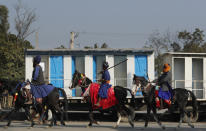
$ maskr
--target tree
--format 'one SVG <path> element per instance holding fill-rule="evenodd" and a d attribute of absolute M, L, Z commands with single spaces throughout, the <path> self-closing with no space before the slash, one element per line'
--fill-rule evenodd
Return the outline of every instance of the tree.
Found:
<path fill-rule="evenodd" d="M 102 48 L 108 48 L 108 45 L 105 43 L 103 43 L 101 47 Z"/>
<path fill-rule="evenodd" d="M 171 51 L 178 52 L 193 52 L 195 53 L 206 52 L 206 43 L 204 40 L 204 36 L 203 31 L 198 28 L 196 28 L 194 32 L 189 32 L 185 30 L 183 31 L 178 32 L 174 34 L 172 34 L 168 31 L 162 35 L 157 31 L 150 35 L 147 42 L 145 47 L 149 48 L 153 48 L 155 52 L 155 70 L 156 70 L 158 75 L 160 75 L 162 68 L 163 62 L 162 64 L 163 58 L 162 54 L 165 52 Z"/>
<path fill-rule="evenodd" d="M 100 48 L 99 47 L 97 43 L 96 42 L 94 45 L 94 49 Z"/>
<path fill-rule="evenodd" d="M 7 38 L 7 33 L 9 28 L 8 17 L 8 10 L 6 6 L 2 5 L 0 5 L 0 39 L 4 39 Z"/>
<path fill-rule="evenodd" d="M 36 31 L 34 28 L 32 31 L 31 26 L 36 20 L 36 15 L 34 11 L 34 9 L 32 9 L 32 10 L 23 5 L 20 0 L 18 0 L 18 2 L 14 7 L 16 12 L 15 23 L 15 28 L 17 32 L 17 38 L 23 40 L 28 37 L 28 36 Z"/>
<path fill-rule="evenodd" d="M 196 28 L 194 32 L 191 33 L 185 30 L 186 31 L 179 32 L 178 37 L 180 41 L 183 45 L 183 51 L 186 52 L 202 52 L 202 48 L 201 47 L 204 43 L 204 36 L 203 31 L 198 28 Z"/>
<path fill-rule="evenodd" d="M 63 45 L 58 46 L 60 47 L 54 48 L 57 49 L 65 49 L 67 48 Z"/>
<path fill-rule="evenodd" d="M 157 75 L 160 75 L 162 70 L 163 60 L 163 56 L 161 55 L 165 52 L 171 51 L 170 50 L 170 46 L 172 41 L 170 37 L 171 37 L 170 33 L 168 31 L 165 35 L 161 36 L 162 35 L 158 32 L 160 31 L 156 31 L 152 33 L 149 37 L 145 47 L 147 48 L 151 48 L 154 49 L 155 59 L 155 68 Z"/>
<path fill-rule="evenodd" d="M 15 34 L 8 33 L 9 25 L 7 18 L 8 20 L 8 11 L 7 7 L 3 6 L 0 5 L 0 22 L 1 20 L 0 26 L 1 30 L 0 31 L 0 68 L 0 79 L 8 80 L 10 84 L 10 81 L 19 80 L 24 80 L 25 72 L 25 66 L 24 53 L 26 48 L 33 48 L 29 41 L 18 38 Z"/>

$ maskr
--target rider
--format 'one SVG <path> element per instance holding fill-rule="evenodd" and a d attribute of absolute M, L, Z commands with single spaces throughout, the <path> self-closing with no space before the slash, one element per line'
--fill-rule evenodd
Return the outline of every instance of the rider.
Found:
<path fill-rule="evenodd" d="M 160 100 L 159 98 L 163 99 L 165 103 L 167 103 L 169 107 L 171 104 L 171 95 L 172 97 L 171 90 L 171 81 L 170 64 L 164 64 L 163 69 L 163 73 L 157 80 L 157 84 L 158 86 L 159 84 L 160 88 L 158 92 L 158 96 L 156 98 L 156 105 L 159 109 L 160 108 L 162 107 L 162 103 L 161 105 Z"/>
<path fill-rule="evenodd" d="M 42 68 L 39 64 L 40 64 L 41 60 L 41 56 L 38 55 L 34 57 L 33 61 L 33 65 L 34 69 L 32 74 L 31 89 L 31 94 L 35 97 L 37 102 L 41 104 L 42 102 L 42 98 L 47 96 L 54 88 L 53 86 L 45 85 L 43 73 Z M 31 101 L 29 101 L 25 104 L 32 103 L 32 101 Z M 50 87 L 47 87 L 48 86 Z"/>
<path fill-rule="evenodd" d="M 100 80 L 101 82 L 100 88 L 98 94 L 99 98 L 97 103 L 94 105 L 99 106 L 100 103 L 99 103 L 102 97 L 104 99 L 108 97 L 107 93 L 108 89 L 113 85 L 108 84 L 110 83 L 110 75 L 108 70 L 107 70 L 109 66 L 108 62 L 104 61 L 103 64 L 102 79 Z"/>

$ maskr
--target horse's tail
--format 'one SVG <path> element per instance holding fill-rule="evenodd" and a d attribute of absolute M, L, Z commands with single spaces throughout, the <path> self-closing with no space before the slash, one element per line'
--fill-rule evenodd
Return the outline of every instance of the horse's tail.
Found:
<path fill-rule="evenodd" d="M 135 99 L 134 95 L 131 90 L 132 89 L 124 88 L 128 91 L 129 91 L 132 97 L 130 102 L 130 106 L 134 108 L 135 106 Z"/>
<path fill-rule="evenodd" d="M 192 101 L 193 113 L 193 117 L 196 117 L 198 109 L 197 108 L 198 104 L 197 106 L 197 102 L 196 97 L 192 91 L 188 90 L 188 93 L 189 91 L 191 98 L 192 96 Z"/>
<path fill-rule="evenodd" d="M 61 91 L 64 98 L 64 110 L 67 110 L 68 108 L 68 103 L 66 93 L 64 90 L 65 89 L 60 88 L 56 88 L 60 91 Z"/>

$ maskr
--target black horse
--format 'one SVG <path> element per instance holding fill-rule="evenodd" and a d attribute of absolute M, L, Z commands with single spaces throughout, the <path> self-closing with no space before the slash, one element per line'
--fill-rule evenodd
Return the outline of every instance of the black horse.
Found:
<path fill-rule="evenodd" d="M 131 92 L 131 90 L 120 86 L 114 86 L 114 90 L 115 96 L 118 102 L 119 103 L 115 105 L 114 108 L 116 110 L 118 118 L 117 123 L 114 127 L 118 127 L 121 120 L 121 115 L 125 115 L 128 116 L 128 120 L 131 126 L 134 127 L 134 122 L 133 124 L 134 116 L 135 116 L 133 108 L 131 106 L 127 107 L 126 104 L 127 91 L 129 91 L 131 93 L 132 97 L 131 103 L 129 103 L 134 105 L 134 97 Z M 81 87 L 83 93 L 84 91 L 85 93 L 85 89 L 89 87 L 92 82 L 89 78 L 86 77 L 82 78 L 82 74 L 80 72 L 76 71 L 74 72 L 72 79 L 72 86 L 70 87 L 71 89 L 76 87 L 79 86 Z M 88 125 L 88 126 L 92 126 L 93 122 L 94 124 L 98 124 L 98 122 L 94 120 L 93 115 L 93 109 L 90 95 L 88 94 L 87 98 L 85 95 L 84 100 L 85 98 L 88 103 L 89 107 L 89 117 L 90 121 Z"/>
<path fill-rule="evenodd" d="M 7 126 L 10 126 L 11 122 L 11 118 L 12 114 L 18 111 L 19 111 L 19 109 L 23 108 L 25 111 L 26 116 L 30 119 L 31 123 L 31 127 L 33 127 L 35 123 L 34 122 L 32 117 L 30 113 L 30 108 L 34 106 L 37 111 L 37 112 L 41 114 L 41 118 L 40 122 L 42 120 L 44 116 L 46 111 L 50 109 L 52 112 L 52 119 L 50 125 L 51 126 L 53 126 L 53 124 L 56 124 L 56 118 L 57 114 L 56 111 L 60 112 L 61 118 L 60 117 L 61 123 L 62 125 L 66 125 L 65 124 L 63 120 L 63 113 L 64 113 L 62 109 L 61 109 L 59 105 L 60 103 L 59 95 L 59 91 L 61 91 L 63 95 L 64 99 L 64 109 L 67 109 L 67 105 L 66 94 L 64 90 L 60 88 L 54 88 L 54 90 L 47 96 L 43 98 L 42 103 L 43 104 L 23 104 L 25 103 L 27 99 L 25 95 L 27 94 L 25 92 L 21 85 L 20 83 L 12 92 L 12 93 L 14 97 L 13 101 L 14 107 L 14 109 L 9 112 L 4 118 L 8 117 L 8 122 Z"/>
<path fill-rule="evenodd" d="M 173 111 L 175 106 L 176 110 L 178 107 L 180 114 L 180 120 L 178 125 L 177 128 L 180 128 L 181 124 L 183 120 L 184 115 L 190 116 L 191 118 L 196 119 L 197 117 L 197 103 L 195 95 L 190 91 L 183 88 L 177 88 L 172 90 L 172 96 L 173 94 L 172 101 L 172 105 L 167 107 L 172 114 Z M 147 107 L 147 116 L 145 122 L 145 127 L 149 126 L 148 125 L 149 116 L 152 109 L 153 112 L 153 115 L 155 120 L 159 125 L 161 127 L 164 129 L 165 129 L 165 125 L 164 127 L 159 120 L 157 115 L 157 111 L 155 99 L 155 86 L 153 85 L 147 80 L 143 77 L 141 77 L 134 75 L 133 80 L 133 82 L 135 85 L 132 90 L 134 94 L 138 89 L 136 88 L 140 88 L 144 96 L 144 99 L 146 103 Z M 186 111 L 186 107 L 189 103 L 189 98 L 193 99 L 192 100 L 192 104 L 193 110 L 192 114 L 188 114 L 190 113 Z M 192 128 L 194 128 L 194 125 L 192 125 L 190 119 L 188 119 L 187 124 Z"/>

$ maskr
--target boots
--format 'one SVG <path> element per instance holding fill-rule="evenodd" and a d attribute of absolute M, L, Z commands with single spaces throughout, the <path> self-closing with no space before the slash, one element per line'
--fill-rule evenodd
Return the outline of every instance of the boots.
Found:
<path fill-rule="evenodd" d="M 169 108 L 171 105 L 171 101 L 169 100 L 164 100 L 164 101 L 168 106 Z"/>
<path fill-rule="evenodd" d="M 158 97 L 155 98 L 156 104 L 156 108 L 160 108 L 160 101 Z"/>

